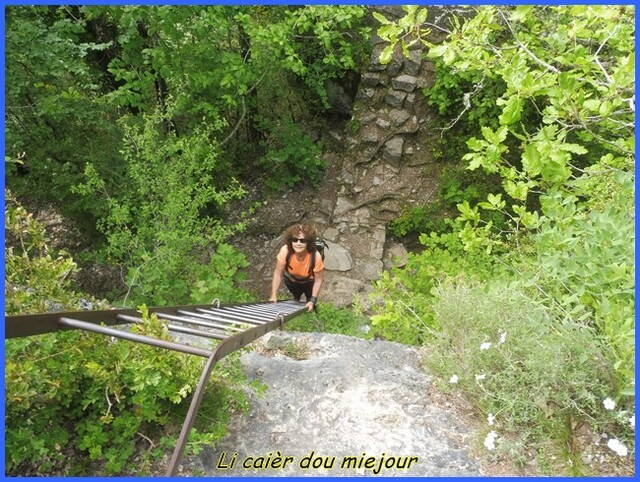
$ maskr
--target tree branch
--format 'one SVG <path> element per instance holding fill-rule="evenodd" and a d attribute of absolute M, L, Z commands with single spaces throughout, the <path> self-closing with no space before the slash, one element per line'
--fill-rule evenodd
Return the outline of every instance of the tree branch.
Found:
<path fill-rule="evenodd" d="M 509 21 L 506 17 L 504 13 L 501 9 L 497 9 L 497 10 L 503 19 L 520 48 L 524 50 L 535 62 L 547 69 L 557 74 L 561 73 L 561 71 L 555 67 L 551 65 L 539 58 L 524 45 L 519 39 L 517 35 Z"/>

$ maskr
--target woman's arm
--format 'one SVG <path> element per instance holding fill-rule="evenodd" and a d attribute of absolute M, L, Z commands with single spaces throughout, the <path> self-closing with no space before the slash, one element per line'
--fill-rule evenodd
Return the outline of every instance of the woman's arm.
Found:
<path fill-rule="evenodd" d="M 306 305 L 308 311 L 312 311 L 314 308 L 317 301 L 317 297 L 319 296 L 323 282 L 323 269 L 321 271 L 314 273 L 315 277 L 313 286 L 312 291 L 312 297 Z"/>
<path fill-rule="evenodd" d="M 277 301 L 277 294 L 282 278 L 285 268 L 285 263 L 278 260 L 275 267 L 273 275 L 272 283 L 272 287 L 270 301 L 275 302 Z"/>

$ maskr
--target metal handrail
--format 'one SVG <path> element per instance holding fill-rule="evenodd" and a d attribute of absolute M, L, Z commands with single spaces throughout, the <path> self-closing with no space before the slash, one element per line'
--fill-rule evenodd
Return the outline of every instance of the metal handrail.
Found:
<path fill-rule="evenodd" d="M 295 301 L 268 302 L 221 305 L 218 299 L 210 305 L 185 305 L 170 307 L 154 307 L 147 310 L 168 322 L 167 327 L 169 331 L 220 340 L 213 350 L 192 346 L 187 344 L 135 333 L 111 327 L 117 325 L 142 322 L 136 309 L 121 309 L 5 316 L 5 339 L 29 336 L 55 332 L 61 330 L 78 329 L 207 358 L 166 472 L 167 476 L 175 475 L 201 402 L 207 382 L 217 361 L 252 342 L 272 330 L 283 327 L 286 321 L 306 311 L 305 305 Z M 246 325 L 246 329 L 238 328 L 239 324 Z M 175 323 L 182 323 L 193 327 L 182 326 Z"/>

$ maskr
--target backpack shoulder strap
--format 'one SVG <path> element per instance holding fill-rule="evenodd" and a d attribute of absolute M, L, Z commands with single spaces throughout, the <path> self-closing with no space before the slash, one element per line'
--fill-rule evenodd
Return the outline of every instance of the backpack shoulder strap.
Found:
<path fill-rule="evenodd" d="M 314 273 L 315 263 L 316 259 L 317 251 L 315 251 L 311 253 L 311 260 L 310 264 L 309 275 L 310 277 L 314 277 Z"/>
<path fill-rule="evenodd" d="M 287 249 L 287 253 L 285 263 L 285 271 L 288 271 L 290 267 L 290 262 L 293 252 L 292 254 L 291 250 Z"/>

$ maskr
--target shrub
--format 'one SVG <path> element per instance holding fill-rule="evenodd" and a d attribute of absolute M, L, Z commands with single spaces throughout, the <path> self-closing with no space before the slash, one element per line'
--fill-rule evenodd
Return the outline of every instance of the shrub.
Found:
<path fill-rule="evenodd" d="M 375 290 L 370 297 L 376 303 L 373 307 L 375 314 L 371 317 L 372 331 L 374 335 L 393 341 L 415 345 L 423 343 L 435 332 L 439 331 L 439 324 L 432 311 L 433 290 L 443 279 L 459 277 L 472 280 L 485 280 L 501 271 L 502 265 L 496 263 L 494 258 L 482 250 L 465 251 L 462 241 L 455 231 L 455 225 L 449 222 L 454 231 L 450 232 L 424 234 L 419 237 L 424 249 L 421 253 L 409 255 L 406 266 L 391 273 L 383 272 L 381 278 L 374 283 Z"/>
<path fill-rule="evenodd" d="M 65 331 L 56 333 L 6 340 L 5 345 L 5 472 L 9 475 L 34 475 L 103 473 L 112 474 L 140 472 L 140 468 L 129 467 L 134 452 L 149 445 L 156 450 L 141 453 L 141 460 L 160 459 L 173 444 L 186 410 L 186 400 L 196 385 L 202 368 L 201 361 L 192 356 L 78 331 Z M 68 288 L 76 264 L 65 253 L 51 253 L 45 229 L 7 194 L 5 225 L 7 234 L 5 284 L 6 314 L 45 312 L 51 304 L 61 311 L 78 309 L 83 297 Z M 196 424 L 197 432 L 191 434 L 189 448 L 194 452 L 202 443 L 208 443 L 221 437 L 231 412 L 246 407 L 246 399 L 238 387 L 244 378 L 229 361 L 214 371 L 204 404 L 207 425 Z M 142 307 L 144 324 L 133 326 L 133 331 L 170 339 L 165 325 Z"/>
<path fill-rule="evenodd" d="M 290 116 L 286 116 L 274 123 L 269 122 L 265 119 L 261 126 L 266 133 L 262 145 L 266 152 L 259 162 L 267 177 L 265 181 L 268 188 L 277 191 L 307 181 L 312 185 L 317 187 L 321 180 L 326 164 L 321 154 L 322 145 L 315 143 Z"/>
<path fill-rule="evenodd" d="M 109 474 L 137 473 L 139 464 L 131 465 L 133 453 L 153 446 L 164 436 L 172 445 L 185 414 L 183 407 L 196 386 L 203 364 L 195 357 L 142 344 L 113 340 L 103 336 L 72 331 L 7 341 L 5 371 L 6 401 L 6 471 L 12 475 L 47 475 L 53 471 L 64 474 L 81 470 L 77 466 L 93 464 L 93 469 Z M 204 440 L 209 443 L 223 436 L 231 405 L 237 410 L 246 407 L 246 401 L 237 387 L 239 382 L 230 378 L 219 367 L 210 380 L 211 385 L 215 384 L 214 394 L 209 389 L 205 405 L 217 408 L 214 415 L 209 415 L 209 424 L 193 435 L 190 442 L 192 449 Z M 164 324 L 153 315 L 148 316 L 143 308 L 144 324 L 134 326 L 133 331 L 170 340 Z"/>
<path fill-rule="evenodd" d="M 629 445 L 633 445 L 633 433 L 623 413 L 607 410 L 602 403 L 614 393 L 614 377 L 598 336 L 594 330 L 581 324 L 560 322 L 540 303 L 524 294 L 518 286 L 491 284 L 485 287 L 465 283 L 460 285 L 448 284 L 438 287 L 433 309 L 442 331 L 427 345 L 425 364 L 449 386 L 461 389 L 474 404 L 479 415 L 494 418 L 492 429 L 498 436 L 509 435 L 518 444 L 532 446 L 546 442 L 550 438 L 561 443 L 564 450 L 571 451 L 578 431 L 585 426 L 612 434 Z"/>
<path fill-rule="evenodd" d="M 80 304 L 81 295 L 72 291 L 70 285 L 73 276 L 77 271 L 76 263 L 64 252 L 57 253 L 50 249 L 48 236 L 43 226 L 21 206 L 9 191 L 5 191 L 5 230 L 6 234 L 5 247 L 5 314 L 46 312 L 55 303 L 61 310 L 72 309 Z"/>

